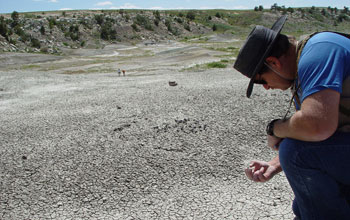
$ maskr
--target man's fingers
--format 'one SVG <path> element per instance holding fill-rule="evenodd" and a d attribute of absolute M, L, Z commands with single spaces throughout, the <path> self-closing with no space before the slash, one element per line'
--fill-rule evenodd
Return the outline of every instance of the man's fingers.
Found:
<path fill-rule="evenodd" d="M 266 176 L 266 173 L 268 169 L 268 165 L 265 162 L 261 161 L 252 161 L 249 163 L 249 167 L 245 169 L 245 173 L 248 178 L 249 179 L 255 182 L 265 182 L 269 179 L 268 177 L 269 175 Z"/>
<path fill-rule="evenodd" d="M 251 168 L 247 168 L 246 170 L 245 168 L 245 173 L 248 178 L 248 179 L 253 180 L 253 176 L 252 178 L 253 174 L 253 173 Z"/>
<path fill-rule="evenodd" d="M 266 182 L 267 180 L 267 179 L 264 174 L 266 173 L 260 173 L 258 177 L 259 181 L 262 182 Z"/>
<path fill-rule="evenodd" d="M 261 168 L 253 173 L 253 180 L 256 182 L 261 182 L 261 175 L 263 175 L 263 174 L 265 170 L 265 169 L 266 168 L 262 167 Z"/>
<path fill-rule="evenodd" d="M 265 167 L 261 167 L 261 168 L 257 174 L 257 178 L 259 179 L 259 182 L 265 182 L 265 176 L 264 175 L 265 171 Z"/>

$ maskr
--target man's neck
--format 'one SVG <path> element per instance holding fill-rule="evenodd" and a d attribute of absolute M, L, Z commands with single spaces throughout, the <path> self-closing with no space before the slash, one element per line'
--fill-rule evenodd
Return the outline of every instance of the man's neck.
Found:
<path fill-rule="evenodd" d="M 297 57 L 296 49 L 297 47 L 297 41 L 292 41 L 287 53 L 286 57 L 285 58 L 285 65 L 287 66 L 288 74 L 288 78 L 291 79 L 295 80 L 295 79 L 297 76 L 297 65 L 296 61 Z"/>

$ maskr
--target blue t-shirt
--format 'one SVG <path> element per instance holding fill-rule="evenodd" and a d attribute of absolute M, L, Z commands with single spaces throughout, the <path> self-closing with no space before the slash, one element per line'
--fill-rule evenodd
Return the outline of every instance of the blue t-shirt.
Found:
<path fill-rule="evenodd" d="M 342 92 L 342 81 L 350 75 L 350 39 L 347 38 L 338 34 L 327 32 L 322 32 L 310 38 L 302 51 L 298 65 L 298 82 L 300 86 L 298 94 L 301 102 L 302 103 L 305 98 L 317 92 L 327 89 L 332 89 L 340 93 Z"/>

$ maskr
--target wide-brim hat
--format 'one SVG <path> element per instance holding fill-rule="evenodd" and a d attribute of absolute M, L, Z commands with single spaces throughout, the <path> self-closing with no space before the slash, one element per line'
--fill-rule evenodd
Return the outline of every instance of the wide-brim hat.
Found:
<path fill-rule="evenodd" d="M 286 15 L 279 18 L 274 24 L 271 29 L 258 25 L 252 30 L 242 48 L 241 48 L 234 65 L 234 68 L 243 74 L 251 79 L 247 89 L 247 97 L 250 98 L 253 88 L 254 82 L 256 75 L 262 68 L 265 60 L 269 54 L 275 43 L 277 38 L 281 31 L 285 22 L 286 22 L 287 17 Z"/>

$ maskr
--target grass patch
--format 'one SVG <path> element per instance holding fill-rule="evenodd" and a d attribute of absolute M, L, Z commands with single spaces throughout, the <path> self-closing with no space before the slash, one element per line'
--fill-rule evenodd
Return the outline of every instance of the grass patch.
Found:
<path fill-rule="evenodd" d="M 207 49 L 219 51 L 223 52 L 227 52 L 234 53 L 240 50 L 239 49 L 239 48 L 234 47 L 230 46 L 231 47 L 206 47 Z"/>
<path fill-rule="evenodd" d="M 229 62 L 230 64 L 230 60 L 226 59 L 222 59 L 222 60 L 215 62 L 208 63 L 204 64 L 197 64 L 190 67 L 181 69 L 180 71 L 196 71 L 196 72 L 200 71 L 204 71 L 205 69 L 218 68 L 226 68 L 228 64 Z"/>
<path fill-rule="evenodd" d="M 206 64 L 208 68 L 226 68 L 227 66 L 227 64 L 220 62 L 211 62 L 213 63 L 208 63 Z"/>
<path fill-rule="evenodd" d="M 20 68 L 23 70 L 32 69 L 36 68 L 40 68 L 40 66 L 38 65 L 30 64 L 28 65 L 24 65 Z"/>
<path fill-rule="evenodd" d="M 88 73 L 86 71 L 82 70 L 68 70 L 62 73 L 65 74 L 72 75 L 75 74 L 79 74 Z"/>
<path fill-rule="evenodd" d="M 184 37 L 181 41 L 180 39 L 180 42 L 193 43 L 208 43 L 209 38 L 206 36 L 191 36 L 189 37 L 188 36 Z"/>

